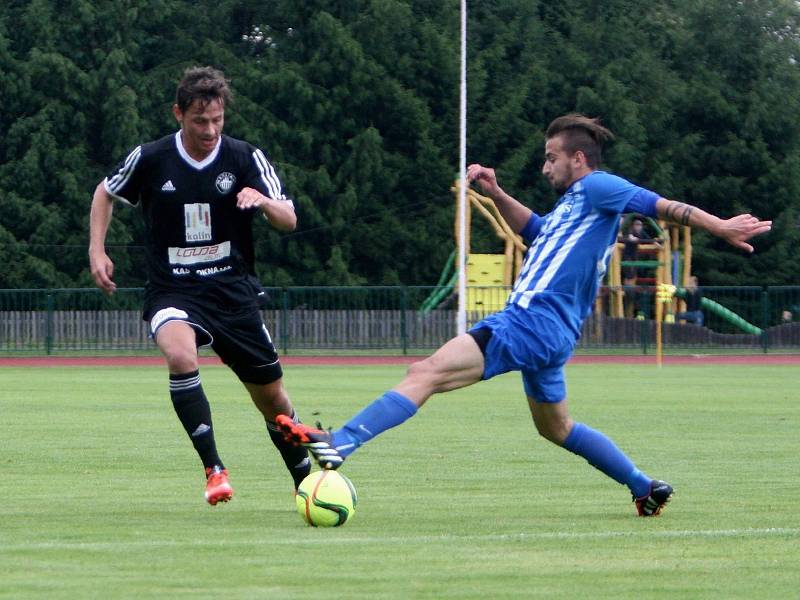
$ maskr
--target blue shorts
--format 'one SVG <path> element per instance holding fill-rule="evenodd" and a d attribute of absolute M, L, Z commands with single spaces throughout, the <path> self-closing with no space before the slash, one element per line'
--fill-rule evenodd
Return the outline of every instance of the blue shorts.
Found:
<path fill-rule="evenodd" d="M 482 379 L 487 380 L 497 375 L 512 371 L 521 371 L 525 393 L 539 402 L 558 403 L 566 398 L 566 387 L 563 367 L 572 354 L 576 341 L 575 336 L 548 310 L 532 306 L 526 309 L 511 305 L 500 312 L 493 314 L 474 325 L 470 332 L 474 333 L 482 329 L 489 329 L 491 334 L 484 348 L 485 367 Z"/>

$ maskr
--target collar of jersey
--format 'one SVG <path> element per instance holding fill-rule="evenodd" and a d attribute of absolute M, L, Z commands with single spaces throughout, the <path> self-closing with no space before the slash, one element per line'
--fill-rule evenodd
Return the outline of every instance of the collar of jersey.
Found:
<path fill-rule="evenodd" d="M 182 143 L 181 134 L 181 129 L 175 135 L 175 141 L 177 149 L 180 155 L 187 164 L 197 170 L 201 170 L 203 169 L 214 161 L 218 155 L 222 140 L 222 135 L 217 144 L 211 153 L 206 158 L 201 161 L 197 161 L 190 156 L 185 149 Z"/>

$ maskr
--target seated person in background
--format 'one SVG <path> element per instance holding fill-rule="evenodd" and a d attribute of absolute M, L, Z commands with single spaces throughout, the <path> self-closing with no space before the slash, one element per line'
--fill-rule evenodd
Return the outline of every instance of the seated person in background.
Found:
<path fill-rule="evenodd" d="M 701 307 L 702 293 L 698 286 L 698 278 L 695 276 L 691 276 L 686 287 L 686 294 L 684 299 L 686 304 L 686 311 L 676 313 L 676 320 L 681 320 L 701 326 L 704 324 L 704 316 Z"/>
<path fill-rule="evenodd" d="M 624 246 L 622 256 L 622 261 L 634 261 L 638 259 L 638 244 L 647 237 L 643 227 L 643 221 L 635 217 L 628 232 L 623 238 Z M 635 285 L 637 273 L 636 267 L 626 265 L 623 269 L 623 281 L 624 285 Z"/>
<path fill-rule="evenodd" d="M 622 262 L 639 260 L 639 252 L 638 247 L 640 243 L 654 243 L 660 247 L 658 240 L 650 238 L 644 228 L 643 220 L 635 216 L 627 233 L 619 239 L 625 244 L 622 253 Z M 623 287 L 631 287 L 637 285 L 637 267 L 633 266 L 622 266 Z M 626 318 L 632 318 L 639 304 L 639 294 L 634 290 L 632 293 L 632 298 L 626 303 L 625 314 Z"/>

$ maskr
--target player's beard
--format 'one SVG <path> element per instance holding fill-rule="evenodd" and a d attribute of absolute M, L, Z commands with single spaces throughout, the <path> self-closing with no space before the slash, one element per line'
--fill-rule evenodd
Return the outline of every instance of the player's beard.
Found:
<path fill-rule="evenodd" d="M 554 179 L 551 181 L 551 185 L 559 196 L 564 194 L 567 190 L 571 184 L 573 180 L 573 175 L 571 165 L 567 165 L 565 170 L 564 177 L 559 180 Z"/>

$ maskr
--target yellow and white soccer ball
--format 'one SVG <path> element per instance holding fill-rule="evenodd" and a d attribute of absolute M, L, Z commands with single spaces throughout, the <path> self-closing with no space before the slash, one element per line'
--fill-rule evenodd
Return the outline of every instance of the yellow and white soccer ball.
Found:
<path fill-rule="evenodd" d="M 334 527 L 341 526 L 351 518 L 354 513 L 357 502 L 357 493 L 352 483 L 348 478 L 333 470 L 322 470 L 311 473 L 301 482 L 295 497 L 298 511 L 307 524 L 316 527 Z"/>

